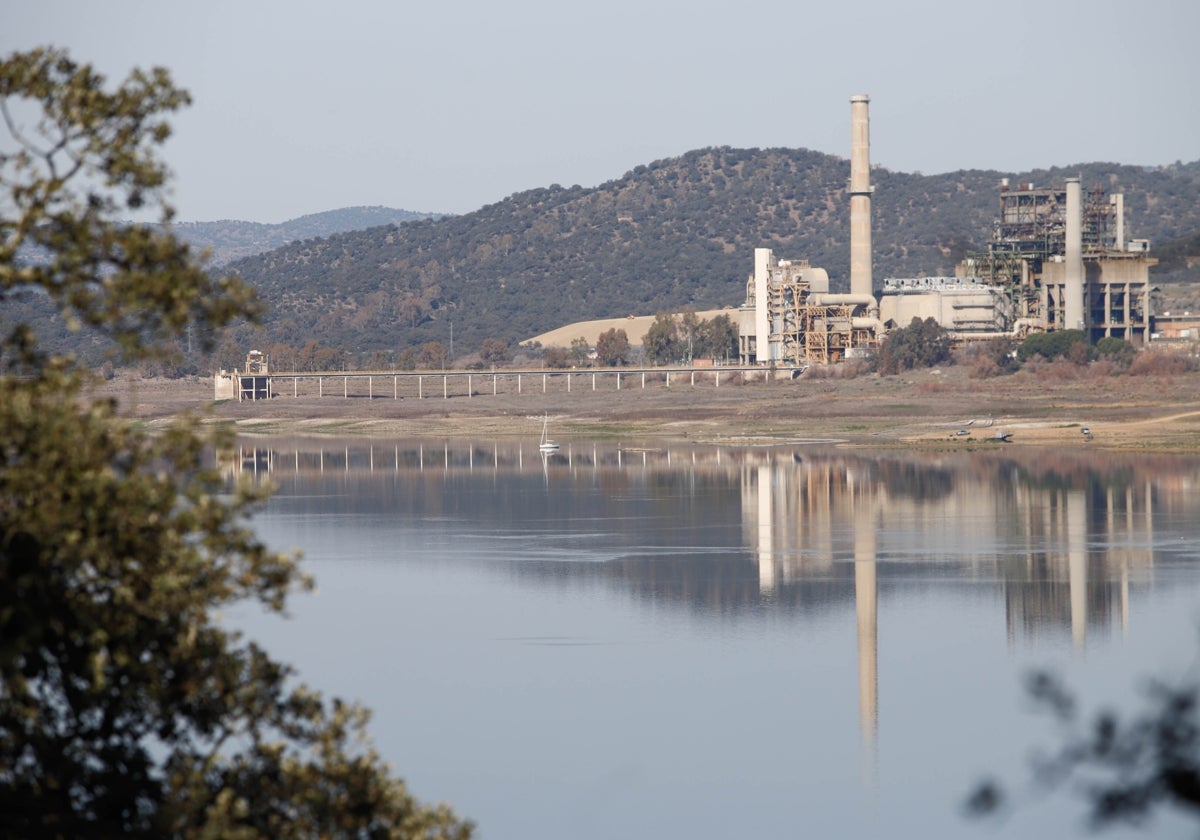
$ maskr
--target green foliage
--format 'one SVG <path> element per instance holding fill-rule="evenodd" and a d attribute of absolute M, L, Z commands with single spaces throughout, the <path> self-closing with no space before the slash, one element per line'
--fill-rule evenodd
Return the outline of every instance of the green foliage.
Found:
<path fill-rule="evenodd" d="M 598 335 L 596 347 L 597 362 L 599 365 L 612 367 L 625 365 L 629 364 L 630 342 L 624 329 L 611 328 Z"/>
<path fill-rule="evenodd" d="M 1028 691 L 1035 704 L 1054 718 L 1062 731 L 1060 747 L 1038 759 L 1034 772 L 1039 794 L 1071 782 L 1080 782 L 1079 789 L 1089 802 L 1091 827 L 1099 829 L 1122 823 L 1142 825 L 1163 805 L 1179 806 L 1194 819 L 1200 816 L 1200 687 L 1192 683 L 1174 687 L 1157 681 L 1148 687 L 1149 709 L 1126 721 L 1111 712 L 1102 712 L 1089 722 L 1082 721 L 1077 698 L 1053 675 L 1035 672 L 1029 680 Z M 1011 795 L 998 781 L 990 780 L 977 785 L 966 803 L 969 812 L 977 816 L 994 814 L 1010 803 Z"/>
<path fill-rule="evenodd" d="M 1121 370 L 1128 369 L 1137 354 L 1137 349 L 1128 341 L 1114 337 L 1105 337 L 1098 340 L 1094 348 L 1097 358 L 1113 362 Z"/>
<path fill-rule="evenodd" d="M 687 310 L 678 316 L 659 312 L 642 340 L 643 350 L 648 362 L 657 365 L 667 365 L 699 358 L 724 359 L 738 356 L 738 328 L 727 315 L 719 315 L 711 319 L 701 320 L 693 310 Z"/>
<path fill-rule="evenodd" d="M 669 313 L 661 312 L 655 316 L 655 320 L 647 331 L 642 340 L 643 350 L 648 361 L 655 365 L 664 365 L 671 364 L 678 360 L 684 349 L 679 336 L 678 327 L 674 318 Z"/>
<path fill-rule="evenodd" d="M 292 557 L 270 551 L 255 538 L 247 517 L 265 499 L 266 487 L 245 481 L 230 489 L 207 460 L 231 440 L 185 418 L 150 436 L 88 393 L 95 378 L 73 360 L 42 347 L 34 330 L 18 321 L 4 335 L 0 379 L 0 805 L 6 837 L 468 837 L 472 829 L 446 808 L 418 804 L 365 740 L 366 710 L 321 696 L 296 682 L 291 669 L 219 623 L 219 611 L 247 599 L 282 613 L 289 595 L 310 585 Z M 166 175 L 153 150 L 170 134 L 160 115 L 187 103 L 164 70 L 135 74 L 115 92 L 106 92 L 102 77 L 57 51 L 39 50 L 0 60 L 0 99 L 14 143 L 0 147 L 0 295 L 36 288 L 67 318 L 113 340 L 128 361 L 157 361 L 188 326 L 216 327 L 258 311 L 254 296 L 235 278 L 213 279 L 196 265 L 187 247 L 161 226 L 130 227 L 113 220 L 129 211 L 155 208 L 167 222 L 172 212 L 161 200 Z M 11 113 L 35 105 L 42 113 L 37 138 L 21 134 Z M 21 259 L 31 246 L 46 257 L 35 262 Z"/>
<path fill-rule="evenodd" d="M 1017 350 L 1019 360 L 1024 363 L 1035 356 L 1040 356 L 1047 360 L 1063 357 L 1070 357 L 1074 345 L 1082 345 L 1085 356 L 1088 348 L 1087 337 L 1082 330 L 1056 330 L 1058 331 L 1031 334 L 1021 343 Z M 1074 350 L 1077 356 L 1082 351 Z"/>
<path fill-rule="evenodd" d="M 678 317 L 678 335 L 681 352 L 680 358 L 690 364 L 697 348 L 701 326 L 701 322 L 695 310 L 688 308 Z"/>
<path fill-rule="evenodd" d="M 117 219 L 156 205 L 167 223 L 174 212 L 162 199 L 167 169 L 155 159 L 154 148 L 167 140 L 171 129 L 161 115 L 189 104 L 188 94 L 173 87 L 165 70 L 135 71 L 117 91 L 105 91 L 102 77 L 89 66 L 75 64 L 63 51 L 37 50 L 13 56 L 0 65 L 0 95 L 11 140 L 0 154 L 0 178 L 10 201 L 0 222 L 0 299 L 5 300 L 32 289 L 40 290 L 72 330 L 86 328 L 112 340 L 126 359 L 165 354 L 171 342 L 191 323 L 222 324 L 239 315 L 262 314 L 252 290 L 227 278 L 212 278 L 198 265 L 188 246 L 150 226 L 130 226 Z M 36 336 L 20 337 L 33 329 L 27 322 L 7 323 L 6 348 L 22 356 Z M 39 109 L 41 116 L 28 131 L 11 116 L 28 108 Z M 179 288 L 194 289 L 196 294 L 180 294 Z M 46 255 L 44 259 L 28 259 L 34 252 Z M 23 361 L 36 365 L 38 360 L 26 356 Z"/>
<path fill-rule="evenodd" d="M 930 367 L 951 361 L 951 344 L 948 332 L 931 317 L 924 320 L 914 317 L 909 326 L 892 330 L 881 343 L 877 356 L 878 372 L 885 374 L 895 374 L 912 368 Z"/>
<path fill-rule="evenodd" d="M 737 358 L 739 333 L 737 326 L 728 315 L 723 314 L 704 321 L 699 325 L 693 354 L 695 358 L 711 358 L 717 360 Z"/>

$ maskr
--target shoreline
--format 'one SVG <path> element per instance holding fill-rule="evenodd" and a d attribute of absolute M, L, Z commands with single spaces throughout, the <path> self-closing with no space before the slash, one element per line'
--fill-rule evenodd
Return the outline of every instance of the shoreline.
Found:
<path fill-rule="evenodd" d="M 232 424 L 240 434 L 269 436 L 482 438 L 539 435 L 544 416 L 548 415 L 555 438 L 630 438 L 752 443 L 815 438 L 848 446 L 914 446 L 957 449 L 999 443 L 998 435 L 1011 435 L 1006 445 L 1042 446 L 1085 445 L 1097 449 L 1200 452 L 1200 374 L 1153 377 L 1077 375 L 1080 369 L 1065 364 L 1052 370 L 973 380 L 964 368 L 953 366 L 886 377 L 867 375 L 847 379 L 823 378 L 741 384 L 630 388 L 618 392 L 588 391 L 414 398 L 277 396 L 260 402 L 212 401 L 212 380 L 206 376 L 171 380 L 124 376 L 100 385 L 91 393 L 116 400 L 119 414 L 156 427 L 185 412 L 201 417 L 207 422 Z"/>

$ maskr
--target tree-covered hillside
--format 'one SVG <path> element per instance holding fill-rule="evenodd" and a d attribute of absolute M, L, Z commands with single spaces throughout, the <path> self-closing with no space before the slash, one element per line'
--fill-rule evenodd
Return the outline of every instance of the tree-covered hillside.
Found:
<path fill-rule="evenodd" d="M 399 224 L 420 219 L 436 218 L 439 214 L 423 213 L 378 206 L 360 206 L 327 211 L 298 217 L 279 224 L 271 224 L 234 220 L 195 222 L 179 222 L 174 225 L 175 233 L 195 248 L 210 250 L 213 265 L 220 266 L 233 260 L 269 251 L 295 241 L 380 226 Z"/>
<path fill-rule="evenodd" d="M 805 259 L 828 270 L 835 288 L 846 288 L 848 269 L 848 160 L 806 150 L 709 148 L 640 167 L 594 189 L 555 186 L 519 193 L 469 214 L 298 242 L 229 266 L 262 292 L 271 309 L 260 345 L 301 336 L 355 353 L 404 350 L 431 341 L 447 342 L 453 324 L 457 355 L 475 349 L 487 337 L 513 342 L 574 320 L 740 304 L 756 247 L 772 247 L 779 257 Z M 998 208 L 1000 178 L 1051 186 L 1079 174 L 1085 186 L 1124 192 L 1129 233 L 1159 243 L 1200 232 L 1200 168 L 1190 165 L 1154 169 L 1099 163 L 1020 173 L 965 171 L 928 176 L 874 169 L 873 238 L 876 277 L 949 274 L 964 253 L 987 244 Z"/>

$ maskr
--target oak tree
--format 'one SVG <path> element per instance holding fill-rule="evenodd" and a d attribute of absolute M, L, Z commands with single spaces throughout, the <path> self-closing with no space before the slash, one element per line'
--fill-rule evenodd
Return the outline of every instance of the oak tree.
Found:
<path fill-rule="evenodd" d="M 623 329 L 611 328 L 598 335 L 596 349 L 597 365 L 614 367 L 628 364 L 631 347 L 627 334 Z"/>
<path fill-rule="evenodd" d="M 47 350 L 27 322 L 5 323 L 0 341 L 0 814 L 8 836 L 253 837 L 468 837 L 472 829 L 445 807 L 417 803 L 365 739 L 366 710 L 321 695 L 297 682 L 291 668 L 219 621 L 218 611 L 248 599 L 281 613 L 290 594 L 309 585 L 295 557 L 272 552 L 255 537 L 247 517 L 265 497 L 264 487 L 246 482 L 229 488 L 211 464 L 211 449 L 228 441 L 184 417 L 153 436 L 120 415 L 112 403 L 93 396 L 94 375 L 70 357 Z M 233 278 L 212 277 L 168 227 L 173 213 L 163 196 L 168 174 L 156 151 L 170 133 L 164 116 L 189 102 L 164 70 L 136 71 L 113 90 L 93 68 L 50 48 L 0 57 L 0 112 L 8 134 L 0 138 L 0 305 L 17 295 L 43 295 L 73 328 L 92 330 L 130 363 L 157 357 L 191 324 L 201 334 L 262 310 L 252 291 Z M 129 224 L 120 220 L 151 210 L 156 224 Z"/>

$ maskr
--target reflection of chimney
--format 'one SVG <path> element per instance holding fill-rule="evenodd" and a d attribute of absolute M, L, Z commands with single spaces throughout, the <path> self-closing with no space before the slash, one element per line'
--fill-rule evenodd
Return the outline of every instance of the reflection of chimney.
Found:
<path fill-rule="evenodd" d="M 1064 500 L 1066 511 L 1066 537 L 1068 560 L 1068 580 L 1072 634 L 1076 648 L 1083 649 L 1086 642 L 1088 611 L 1087 541 L 1088 537 L 1086 499 L 1082 491 L 1068 491 Z"/>
<path fill-rule="evenodd" d="M 1067 178 L 1066 185 L 1065 254 L 1065 315 L 1063 327 L 1067 329 L 1084 329 L 1084 306 L 1082 240 L 1082 214 L 1080 178 Z"/>
<path fill-rule="evenodd" d="M 856 500 L 857 510 L 854 543 L 855 567 L 855 592 L 859 680 L 860 730 L 869 774 L 873 783 L 874 753 L 878 727 L 878 664 L 876 553 L 876 535 L 873 504 L 862 498 Z"/>
<path fill-rule="evenodd" d="M 766 465 L 760 465 L 757 470 L 757 502 L 758 524 L 757 545 L 759 568 L 759 578 L 760 596 L 772 593 L 775 588 L 775 565 L 773 524 L 774 520 L 773 503 L 772 468 Z"/>
<path fill-rule="evenodd" d="M 852 125 L 850 191 L 850 293 L 856 295 L 869 295 L 873 294 L 871 227 L 871 191 L 870 181 L 868 96 L 864 94 L 851 96 L 851 119 Z"/>

